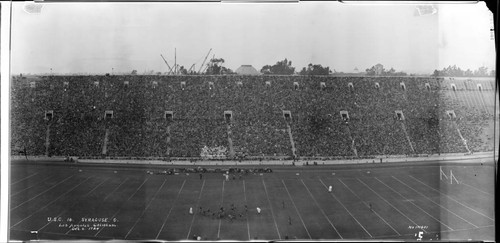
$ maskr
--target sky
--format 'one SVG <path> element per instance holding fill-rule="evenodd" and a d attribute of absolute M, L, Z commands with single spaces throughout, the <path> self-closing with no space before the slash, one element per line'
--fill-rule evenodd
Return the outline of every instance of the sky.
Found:
<path fill-rule="evenodd" d="M 26 3 L 16 2 L 12 4 L 12 73 L 49 73 L 52 67 L 54 73 L 97 73 L 129 73 L 134 69 L 141 73 L 147 70 L 166 72 L 168 68 L 161 58 L 162 53 L 171 66 L 174 62 L 174 50 L 176 50 L 177 63 L 189 69 L 192 64 L 198 70 L 211 47 L 210 57 L 224 58 L 226 67 L 235 70 L 242 65 L 253 65 L 258 71 L 264 66 L 287 58 L 298 71 L 310 63 L 320 64 L 338 72 L 351 72 L 357 67 L 361 72 L 380 62 L 384 67 L 417 74 L 429 74 L 448 65 L 456 65 L 465 69 L 475 69 L 483 65 L 491 70 L 495 65 L 495 52 L 494 41 L 490 39 L 491 15 L 485 4 L 449 4 L 431 5 L 436 11 L 418 15 L 417 5 L 407 4 L 347 4 L 336 2 L 265 3 L 91 3 L 43 4 L 40 13 L 27 13 Z"/>

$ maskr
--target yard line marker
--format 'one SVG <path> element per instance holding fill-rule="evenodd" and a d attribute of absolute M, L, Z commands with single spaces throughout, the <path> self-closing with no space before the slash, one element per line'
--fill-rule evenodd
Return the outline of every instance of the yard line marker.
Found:
<path fill-rule="evenodd" d="M 164 227 L 169 216 L 175 203 L 177 200 L 181 192 L 186 181 L 187 180 L 184 180 L 182 185 L 177 194 L 171 207 L 170 208 L 168 213 L 158 233 L 155 239 L 158 239 L 159 236 Z"/>
<path fill-rule="evenodd" d="M 471 225 L 475 227 L 475 228 L 479 228 L 478 227 L 465 219 L 456 214 L 439 204 L 435 202 L 431 199 L 413 188 L 400 180 L 393 176 L 392 176 L 394 179 L 398 181 L 402 184 L 416 192 L 426 198 L 433 203 L 437 205 L 454 215 Z"/>
<path fill-rule="evenodd" d="M 106 179 L 96 186 L 90 191 L 83 196 L 84 197 L 88 196 L 89 194 L 99 187 L 105 182 L 110 179 L 108 178 Z M 50 221 L 39 229 L 36 231 L 40 231 L 42 230 L 53 222 L 54 221 Z M 64 210 L 58 215 L 55 217 L 59 217 L 61 216 L 69 210 L 66 209 Z M 72 206 L 76 204 L 76 202 L 71 205 Z"/>
<path fill-rule="evenodd" d="M 72 191 L 79 186 L 91 178 L 92 177 L 89 177 L 87 178 L 75 186 L 73 187 L 69 190 L 59 196 L 55 199 L 51 201 L 51 202 L 40 208 L 28 216 L 23 219 L 19 221 L 15 224 L 11 226 L 11 228 L 16 226 L 25 220 L 31 217 L 35 214 L 41 211 L 49 206 L 58 200 L 65 195 Z"/>
<path fill-rule="evenodd" d="M 129 181 L 129 177 L 127 177 L 124 181 L 119 184 L 118 187 L 117 187 L 109 194 L 103 199 L 103 201 L 107 200 L 107 198 L 111 196 L 115 191 L 116 193 L 116 190 L 122 186 L 128 179 Z"/>
<path fill-rule="evenodd" d="M 374 179 L 378 180 L 378 181 L 391 190 L 409 202 L 426 214 L 432 218 L 433 219 L 437 221 L 444 226 L 450 229 L 450 230 L 454 230 L 451 227 L 445 224 L 438 219 L 433 216 L 417 205 L 412 201 L 407 198 L 397 191 L 385 183 L 378 179 L 379 178 L 374 177 Z"/>
<path fill-rule="evenodd" d="M 265 191 L 267 199 L 268 202 L 271 210 L 271 212 L 275 226 L 276 230 L 277 230 L 278 236 L 280 240 L 282 239 L 280 234 L 278 228 L 272 207 L 268 194 L 266 186 L 263 178 L 262 177 L 262 182 L 264 186 Z"/>
<path fill-rule="evenodd" d="M 311 197 L 314 201 L 316 205 L 321 211 L 324 216 L 333 228 L 338 235 L 342 240 L 343 238 L 336 228 L 327 216 L 316 200 L 313 195 L 310 191 L 307 186 L 301 178 L 302 185 L 303 184 L 309 193 Z"/>
<path fill-rule="evenodd" d="M 384 198 L 382 196 L 372 189 L 366 184 L 358 178 L 357 178 L 360 182 L 373 192 L 388 204 L 398 212 L 406 218 L 412 223 L 416 226 L 419 225 L 416 223 L 411 219 L 403 213 L 393 205 L 387 200 Z M 424 229 L 421 230 L 427 233 Z"/>
<path fill-rule="evenodd" d="M 308 235 L 311 240 L 312 238 L 299 212 L 289 192 L 283 179 L 282 178 L 282 182 L 293 205 L 304 227 L 305 228 Z"/>
<path fill-rule="evenodd" d="M 474 189 L 485 194 L 487 194 L 491 196 L 495 196 L 493 194 L 483 191 L 477 188 L 467 184 L 463 182 L 459 183 L 461 184 Z"/>
<path fill-rule="evenodd" d="M 373 237 L 367 230 L 354 216 L 345 206 L 334 194 L 333 192 L 331 193 L 329 193 L 335 200 L 341 204 L 341 205 L 348 213 L 361 227 L 372 239 Z M 328 189 L 328 188 L 324 182 L 319 178 L 318 178 L 321 183 L 323 184 L 326 189 Z"/>
<path fill-rule="evenodd" d="M 485 217 L 489 219 L 494 222 L 495 220 L 470 207 L 462 203 L 461 203 L 448 195 L 443 193 L 440 191 L 433 188 L 429 186 L 423 182 L 417 179 L 411 175 L 409 175 L 410 177 L 424 185 L 429 188 L 447 197 L 461 205 L 471 210 L 472 211 L 476 212 L 476 213 Z"/>
<path fill-rule="evenodd" d="M 189 229 L 186 239 L 189 240 L 189 236 L 191 231 L 192 225 L 193 225 L 196 214 L 195 213 L 192 217 L 192 219 Z M 204 179 L 202 184 L 198 199 L 197 200 L 197 207 L 199 204 L 199 200 L 200 202 L 201 197 L 205 182 L 205 179 Z M 224 181 L 223 182 L 224 184 Z"/>
<path fill-rule="evenodd" d="M 339 178 L 338 180 L 353 194 L 364 204 L 369 208 L 371 207 L 364 201 L 352 190 Z M 372 210 L 373 213 L 375 214 L 390 227 L 393 231 L 397 233 L 398 236 L 401 236 L 401 234 L 394 228 L 383 218 L 376 212 Z"/>
<path fill-rule="evenodd" d="M 244 194 L 245 205 L 248 205 L 247 201 L 246 192 L 245 184 L 245 180 L 243 180 L 243 184 Z M 250 241 L 251 239 L 249 225 L 248 219 L 248 215 L 246 215 L 246 221 L 247 225 L 248 237 Z"/>
<path fill-rule="evenodd" d="M 218 240 L 220 237 L 220 233 L 221 221 L 222 221 L 220 217 L 219 219 L 218 229 L 217 238 Z M 221 205 L 223 205 L 223 199 L 224 189 L 225 181 L 223 180 L 222 190 L 221 197 Z"/>
<path fill-rule="evenodd" d="M 33 185 L 28 187 L 16 192 L 17 193 L 12 193 L 10 196 L 12 197 L 16 195 L 29 189 L 39 185 L 44 182 L 53 178 L 57 176 L 51 176 L 53 177 L 49 177 L 44 180 L 37 183 Z"/>
<path fill-rule="evenodd" d="M 19 180 L 15 182 L 12 182 L 11 185 L 12 186 L 31 177 L 36 175 L 40 173 L 41 172 L 37 172 L 29 176 Z"/>
<path fill-rule="evenodd" d="M 13 211 L 26 203 L 36 198 L 50 190 L 54 188 L 60 184 L 74 176 L 76 176 L 74 175 L 76 174 L 72 175 L 61 181 L 49 188 L 33 197 L 11 209 L 10 211 Z"/>
<path fill-rule="evenodd" d="M 121 210 L 123 207 L 123 205 L 127 203 L 139 190 L 149 179 L 150 178 L 146 178 L 143 182 L 129 198 L 123 203 L 120 207 L 110 218 L 114 218 Z M 102 233 L 102 230 L 106 227 L 102 227 L 94 236 L 95 238 L 101 231 Z"/>
<path fill-rule="evenodd" d="M 120 187 L 121 187 L 121 185 L 125 183 L 129 178 L 128 177 L 123 181 L 107 196 L 102 200 L 102 202 L 106 201 L 107 198 L 111 195 Z M 64 234 L 69 234 L 67 233 L 71 232 L 71 227 L 70 229 Z M 81 223 L 82 221 L 81 219 L 77 224 Z M 85 217 L 81 217 L 84 218 L 88 216 L 88 215 L 83 216 Z"/>
<path fill-rule="evenodd" d="M 166 181 L 166 178 L 165 178 L 162 184 L 159 188 L 155 193 L 153 197 L 149 202 L 148 204 L 142 212 L 140 216 L 139 216 L 134 224 L 127 233 L 124 238 L 125 239 L 127 238 L 129 234 L 130 234 L 137 224 L 151 204 L 155 199 L 158 193 L 162 188 L 164 185 Z"/>

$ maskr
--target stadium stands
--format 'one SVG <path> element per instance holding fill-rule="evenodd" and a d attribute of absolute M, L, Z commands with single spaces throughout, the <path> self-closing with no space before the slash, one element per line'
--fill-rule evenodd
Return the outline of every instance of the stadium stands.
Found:
<path fill-rule="evenodd" d="M 292 139 L 298 157 L 325 157 L 332 158 L 383 155 L 409 155 L 492 150 L 491 129 L 494 122 L 494 81 L 448 80 L 444 78 L 418 77 L 238 76 L 132 76 L 46 76 L 33 79 L 14 78 L 11 87 L 11 143 L 13 153 L 26 148 L 28 155 L 132 157 L 172 157 L 199 158 L 203 148 L 229 148 L 228 133 L 231 137 L 232 146 L 247 151 L 250 156 L 292 157 Z M 228 126 L 224 117 L 224 111 L 232 111 L 233 118 Z M 173 111 L 173 121 L 165 120 L 165 111 Z M 282 110 L 290 110 L 290 121 L 284 119 Z M 339 111 L 348 111 L 349 118 L 345 121 Z M 446 110 L 453 110 L 457 118 L 449 118 Z M 51 119 L 45 119 L 45 111 L 54 111 Z M 395 110 L 401 111 L 404 118 L 399 119 Z M 112 111 L 112 118 L 104 116 L 106 111 Z M 451 87 L 451 82 L 455 84 L 455 91 Z"/>

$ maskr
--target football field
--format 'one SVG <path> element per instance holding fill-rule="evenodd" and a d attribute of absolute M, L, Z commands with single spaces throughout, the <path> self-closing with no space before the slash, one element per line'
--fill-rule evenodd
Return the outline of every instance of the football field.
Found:
<path fill-rule="evenodd" d="M 231 176 L 227 182 L 221 173 L 180 173 L 176 175 L 150 174 L 145 171 L 160 171 L 160 168 L 90 165 L 66 165 L 23 163 L 13 161 L 11 169 L 10 207 L 10 240 L 46 239 L 86 239 L 103 240 L 110 239 L 183 240 L 201 236 L 202 240 L 345 239 L 390 239 L 431 240 L 464 239 L 495 240 L 494 191 L 494 165 L 473 161 L 466 163 L 416 163 L 321 166 L 272 166 L 273 173 L 253 173 Z M 333 186 L 333 192 L 328 192 L 328 186 Z"/>

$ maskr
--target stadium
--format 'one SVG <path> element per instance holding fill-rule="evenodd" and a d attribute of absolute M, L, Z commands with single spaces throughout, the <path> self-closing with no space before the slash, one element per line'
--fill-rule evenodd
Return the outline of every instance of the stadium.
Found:
<path fill-rule="evenodd" d="M 13 77 L 11 85 L 11 155 L 10 236 L 15 240 L 60 239 L 194 240 L 238 240 L 399 239 L 404 240 L 495 239 L 494 194 L 493 181 L 496 166 L 493 158 L 498 139 L 494 129 L 498 127 L 498 93 L 493 78 L 401 77 L 368 76 L 346 77 L 290 75 L 132 75 L 64 76 L 47 75 L 35 77 Z"/>

